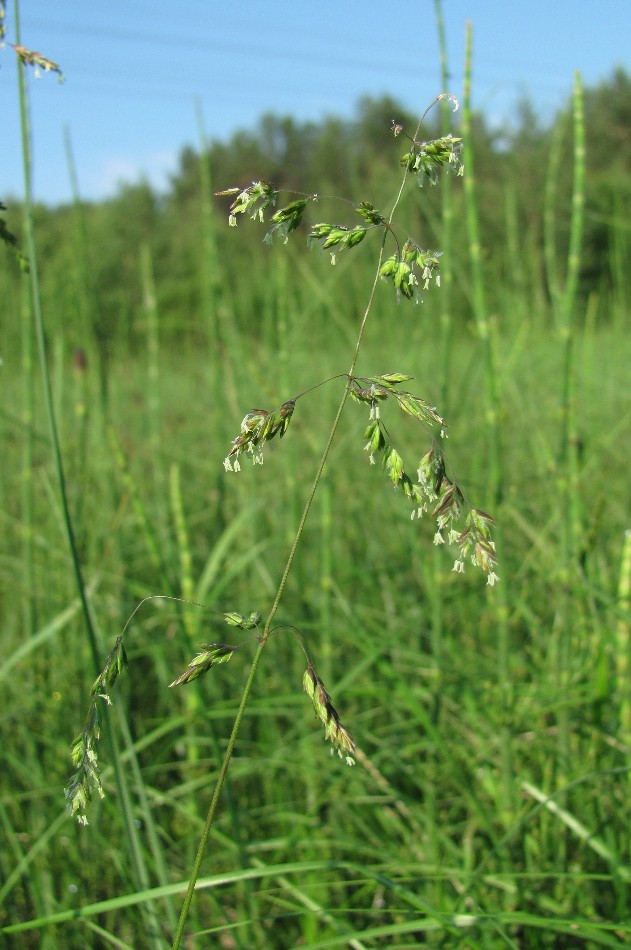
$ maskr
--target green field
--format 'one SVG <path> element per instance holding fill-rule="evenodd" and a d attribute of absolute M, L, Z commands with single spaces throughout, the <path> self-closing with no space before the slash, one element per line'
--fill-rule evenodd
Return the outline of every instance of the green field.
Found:
<path fill-rule="evenodd" d="M 504 178 L 489 174 L 465 105 L 465 177 L 420 192 L 413 181 L 401 207 L 402 229 L 425 228 L 443 255 L 444 282 L 416 306 L 379 281 L 358 364 L 358 374 L 407 373 L 414 392 L 437 406 L 449 424 L 448 461 L 469 501 L 495 516 L 500 583 L 490 588 L 471 565 L 463 576 L 451 571 L 458 550 L 433 543 L 432 518 L 410 521 L 410 508 L 364 451 L 367 407 L 348 401 L 254 682 L 187 921 L 185 946 L 230 948 L 621 947 L 631 942 L 631 577 L 629 231 L 622 188 L 605 222 L 583 191 L 580 92 L 557 134 L 542 137 L 541 207 L 526 202 L 517 161 L 488 157 Z M 0 584 L 2 619 L 0 933 L 10 948 L 167 947 L 172 941 L 203 824 L 257 641 L 256 634 L 226 627 L 221 611 L 269 613 L 344 385 L 375 269 L 378 238 L 341 253 L 336 266 L 297 235 L 268 247 L 254 222 L 226 227 L 227 202 L 212 199 L 207 165 L 201 161 L 162 207 L 140 186 L 101 206 L 34 210 L 34 247 L 16 209 L 8 217 L 31 261 L 36 247 L 38 287 L 6 256 L 0 302 L 3 330 Z M 136 606 L 149 596 L 124 632 L 129 665 L 112 691 L 98 748 L 105 798 L 92 797 L 85 828 L 66 815 L 63 791 L 72 770 L 70 747 L 88 712 L 91 685 Z M 328 377 L 338 377 L 299 401 L 286 436 L 265 448 L 265 464 L 226 474 L 222 462 L 247 410 L 276 407 Z M 297 630 L 358 749 L 354 769 L 333 756 L 302 685 L 305 660 Z M 401 175 L 397 157 L 385 182 L 379 155 L 367 180 L 352 166 L 353 198 L 391 207 Z M 382 411 L 392 440 L 413 468 L 431 444 L 417 421 L 386 408 Z M 186 686 L 168 689 L 203 642 L 240 643 L 232 659 Z M 70 522 L 64 511 L 48 410 L 57 423 Z M 79 597 L 77 563 L 85 583 L 85 604 Z"/>

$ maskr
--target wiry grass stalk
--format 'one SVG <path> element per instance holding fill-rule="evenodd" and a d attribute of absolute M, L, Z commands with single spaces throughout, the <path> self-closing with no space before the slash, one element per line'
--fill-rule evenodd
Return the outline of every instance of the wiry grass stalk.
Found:
<path fill-rule="evenodd" d="M 344 408 L 349 397 L 353 378 L 380 275 L 386 241 L 393 218 L 402 196 L 408 173 L 407 166 L 388 219 L 388 227 L 384 229 L 373 281 L 361 320 L 344 389 L 323 450 L 311 488 L 308 494 L 271 609 L 268 613 L 241 697 L 240 703 L 217 780 L 202 833 L 199 842 L 179 920 L 172 944 L 172 950 L 178 950 L 181 944 L 188 915 L 211 829 L 215 818 L 221 793 L 242 721 L 261 659 L 271 631 L 304 530 L 312 505 L 323 475 Z M 413 138 L 418 136 L 423 121 L 423 115 Z"/>
<path fill-rule="evenodd" d="M 23 65 L 17 61 L 20 121 L 22 147 L 24 190 L 24 224 L 29 260 L 30 295 L 37 355 L 39 363 L 46 415 L 61 501 L 64 526 L 69 547 L 74 575 L 81 602 L 88 640 L 96 670 L 100 669 L 100 657 L 77 548 L 74 527 L 69 505 L 64 464 L 62 454 L 49 370 L 39 283 L 39 272 L 33 213 L 31 138 L 28 98 Z M 19 0 L 15 0 L 15 19 L 16 43 L 20 44 L 20 29 Z"/>
<path fill-rule="evenodd" d="M 544 255 L 546 278 L 554 309 L 554 315 L 557 319 L 563 292 L 563 287 L 559 272 L 556 232 L 557 220 L 556 216 L 557 196 L 557 187 L 562 157 L 562 147 L 567 134 L 566 122 L 560 121 L 555 125 L 551 139 L 545 188 L 544 217 Z"/>
<path fill-rule="evenodd" d="M 317 489 L 320 482 L 350 389 L 350 378 L 346 384 L 310 491 L 289 554 L 276 594 L 257 647 L 242 694 L 240 703 L 214 790 L 206 820 L 200 839 L 178 925 L 172 945 L 172 950 L 178 950 L 181 944 L 185 926 L 211 829 L 216 815 L 219 800 L 242 721 L 262 655 L 270 634 L 272 624 L 277 612 Z M 384 234 L 379 256 L 379 263 L 367 306 L 362 319 L 358 338 L 349 373 L 351 377 L 356 364 L 366 323 L 372 304 L 379 275 L 386 235 Z"/>
<path fill-rule="evenodd" d="M 453 398 L 452 386 L 453 332 L 452 307 L 454 275 L 452 257 L 453 235 L 453 201 L 451 176 L 446 175 L 441 182 L 441 195 L 440 246 L 443 252 L 441 263 L 441 291 L 438 303 L 440 310 L 440 405 L 448 419 Z M 440 562 L 442 552 L 435 548 L 428 569 L 433 575 L 428 586 L 428 594 L 430 598 L 430 648 L 435 675 L 432 685 L 432 723 L 439 730 L 444 720 L 442 702 L 445 668 L 443 643 L 444 631 L 444 615 L 442 566 Z M 436 789 L 441 767 L 439 746 L 438 742 L 433 748 L 434 753 L 428 761 L 428 779 L 425 805 L 430 826 L 434 832 L 440 825 L 440 813 Z M 440 57 L 441 89 L 450 88 L 450 75 L 442 0 L 434 0 L 434 7 Z M 450 129 L 451 112 L 447 101 L 440 104 L 441 135 L 446 135 Z M 432 833 L 429 837 L 428 848 L 433 860 L 438 864 L 441 859 L 441 848 L 438 834 Z M 436 887 L 436 899 L 441 900 Z"/>
<path fill-rule="evenodd" d="M 561 446 L 566 466 L 567 508 L 568 560 L 573 560 L 581 523 L 579 504 L 577 460 L 578 439 L 577 430 L 574 357 L 576 304 L 584 223 L 585 189 L 585 135 L 582 84 L 578 71 L 575 75 L 573 98 L 573 181 L 570 234 L 567 262 L 567 273 L 565 287 L 560 301 L 559 314 L 564 345 L 563 386 L 562 395 L 563 429 Z"/>
<path fill-rule="evenodd" d="M 477 206 L 476 182 L 472 141 L 472 107 L 471 103 L 473 38 L 471 23 L 467 23 L 463 107 L 463 128 L 465 173 L 464 180 L 465 208 L 473 286 L 473 307 L 477 333 L 483 350 L 486 405 L 486 418 L 488 463 L 486 470 L 488 479 L 487 492 L 494 510 L 500 504 L 503 481 L 500 426 L 501 396 L 496 362 L 494 334 L 488 315 Z M 509 723 L 512 699 L 510 653 L 510 634 L 508 626 L 507 585 L 500 586 L 494 599 L 497 637 L 499 686 L 502 698 L 503 722 Z M 515 810 L 511 740 L 507 725 L 502 730 L 502 742 L 501 747 L 504 818 L 509 821 Z M 501 531 L 497 530 L 497 545 L 501 546 Z"/>
<path fill-rule="evenodd" d="M 562 486 L 561 522 L 562 548 L 560 570 L 561 593 L 557 626 L 558 636 L 558 675 L 560 688 L 567 688 L 571 674 L 570 665 L 572 646 L 572 597 L 579 580 L 576 561 L 581 521 L 578 476 L 578 447 L 575 378 L 575 314 L 584 218 L 585 186 L 585 138 L 582 87 L 579 73 L 575 77 L 573 96 L 573 172 L 570 235 L 566 262 L 565 281 L 560 277 L 555 235 L 555 183 L 561 160 L 562 141 L 559 135 L 552 143 L 546 193 L 546 261 L 556 320 L 562 343 L 562 360 L 560 401 L 562 424 L 559 441 L 558 463 Z M 559 711 L 559 767 L 561 776 L 566 777 L 570 774 L 570 724 L 568 707 L 562 704 Z"/>
<path fill-rule="evenodd" d="M 488 495 L 494 505 L 499 503 L 502 484 L 500 434 L 499 427 L 500 397 L 492 328 L 487 307 L 484 270 L 482 255 L 476 193 L 477 184 L 475 174 L 472 138 L 472 60 L 473 42 L 472 27 L 468 22 L 466 40 L 462 128 L 464 144 L 464 160 L 466 168 L 464 179 L 464 191 L 469 250 L 473 287 L 473 310 L 477 332 L 483 352 L 486 393 L 486 419 L 488 439 Z"/>
<path fill-rule="evenodd" d="M 23 628 L 30 637 L 37 631 L 37 613 L 35 597 L 36 584 L 35 578 L 34 537 L 35 526 L 33 509 L 34 495 L 33 472 L 34 446 L 34 405 L 35 373 L 30 301 L 25 281 L 23 283 L 24 291 L 22 295 L 21 316 L 22 423 L 25 436 L 22 460 L 21 502 L 22 516 L 24 528 L 22 546 L 23 581 L 26 595 L 23 599 Z"/>
<path fill-rule="evenodd" d="M 560 687 L 569 683 L 572 648 L 572 612 L 573 590 L 579 582 L 577 559 L 581 520 L 578 475 L 578 445 L 575 372 L 576 300 L 584 219 L 585 157 L 585 135 L 581 76 L 576 72 L 573 93 L 573 182 L 570 236 L 567 260 L 567 274 L 564 291 L 561 298 L 559 312 L 563 344 L 562 399 L 561 467 L 563 483 L 563 540 L 564 558 L 563 583 L 563 615 L 560 630 Z M 567 708 L 561 706 L 560 745 L 562 776 L 570 776 L 570 725 Z"/>
<path fill-rule="evenodd" d="M 451 176 L 446 175 L 441 183 L 441 217 L 440 244 L 443 254 L 441 265 L 441 291 L 439 303 L 440 309 L 441 344 L 441 386 L 440 405 L 448 418 L 450 413 L 450 386 L 453 340 L 452 299 L 452 290 L 454 278 L 452 250 L 454 229 L 454 220 Z M 439 46 L 441 77 L 441 88 L 445 89 L 450 88 L 450 79 L 445 30 L 442 9 L 442 0 L 434 0 L 434 4 Z M 441 135 L 445 135 L 450 131 L 451 111 L 448 101 L 440 103 Z"/>
<path fill-rule="evenodd" d="M 149 440 L 153 465 L 153 474 L 155 486 L 156 502 L 159 508 L 164 508 L 162 499 L 166 497 L 166 477 L 163 465 L 162 452 L 160 387 L 160 353 L 159 320 L 156 290 L 153 269 L 153 261 L 150 247 L 145 242 L 140 249 L 140 267 L 143 307 L 146 324 L 147 366 L 147 409 Z M 165 523 L 166 518 L 162 517 L 160 522 Z M 162 509 L 161 514 L 166 514 Z"/>
<path fill-rule="evenodd" d="M 321 638 L 319 666 L 324 682 L 329 682 L 331 678 L 333 650 L 333 645 L 330 634 L 331 628 L 331 615 L 333 579 L 334 574 L 332 499 L 332 494 L 329 484 L 323 484 L 320 491 L 320 553 L 319 576 L 319 628 L 322 632 Z"/>
<path fill-rule="evenodd" d="M 183 602 L 182 615 L 185 629 L 192 644 L 197 634 L 199 623 L 199 611 L 194 610 L 189 604 L 197 597 L 194 589 L 192 555 L 181 490 L 180 470 L 178 465 L 174 463 L 169 468 L 169 491 L 172 514 L 175 530 L 180 572 L 180 595 Z"/>
<path fill-rule="evenodd" d="M 34 330 L 48 429 L 56 473 L 65 531 L 75 582 L 80 600 L 85 629 L 95 671 L 99 673 L 101 660 L 94 623 L 87 595 L 72 516 L 70 510 L 65 471 L 50 377 L 39 282 L 38 258 L 34 227 L 30 114 L 24 67 L 18 59 L 18 89 L 24 187 L 24 225 L 29 261 L 30 291 Z M 134 820 L 124 771 L 120 765 L 118 748 L 113 733 L 106 728 L 105 734 L 113 764 L 124 818 L 131 863 L 140 887 L 148 887 L 149 877 Z M 162 946 L 157 918 L 150 908 L 145 910 L 151 943 L 157 948 Z M 15 0 L 14 7 L 16 43 L 20 45 L 20 0 Z"/>

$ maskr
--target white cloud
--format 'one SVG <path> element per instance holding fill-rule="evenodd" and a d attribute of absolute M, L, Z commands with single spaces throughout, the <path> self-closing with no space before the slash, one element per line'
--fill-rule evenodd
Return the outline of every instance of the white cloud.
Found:
<path fill-rule="evenodd" d="M 91 182 L 86 182 L 88 192 L 91 198 L 104 198 L 115 194 L 121 184 L 131 184 L 146 180 L 155 190 L 162 191 L 168 187 L 170 176 L 175 172 L 178 165 L 178 152 L 173 150 L 160 150 L 142 155 L 111 155 L 105 158 L 99 169 L 95 169 Z"/>

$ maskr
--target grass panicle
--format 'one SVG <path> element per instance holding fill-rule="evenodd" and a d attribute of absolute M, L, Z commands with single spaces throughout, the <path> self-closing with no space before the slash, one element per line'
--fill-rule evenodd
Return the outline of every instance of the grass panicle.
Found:
<path fill-rule="evenodd" d="M 219 793 L 227 774 L 230 757 L 262 652 L 268 641 L 279 604 L 348 398 L 369 406 L 370 421 L 364 437 L 371 461 L 380 453 L 387 478 L 413 503 L 412 517 L 421 515 L 431 507 L 437 526 L 434 544 L 447 542 L 460 548 L 454 571 L 462 573 L 466 556 L 486 573 L 491 586 L 497 581 L 495 547 L 490 535 L 493 518 L 468 505 L 460 487 L 447 476 L 444 453 L 433 434 L 437 426 L 440 437 L 446 436 L 446 423 L 432 404 L 400 386 L 411 378 L 407 373 L 391 372 L 369 377 L 357 377 L 355 370 L 378 279 L 391 279 L 398 298 L 418 299 L 417 287 L 427 290 L 432 280 L 439 286 L 439 253 L 426 251 L 409 238 L 401 242 L 392 224 L 408 177 L 437 183 L 439 171 L 454 169 L 462 175 L 461 140 L 448 135 L 429 142 L 417 140 L 425 115 L 410 140 L 410 150 L 400 159 L 405 173 L 388 217 L 365 200 L 354 207 L 366 226 L 349 228 L 320 222 L 310 228 L 309 242 L 320 242 L 325 250 L 357 248 L 372 229 L 382 234 L 373 284 L 360 324 L 350 367 L 315 478 L 292 543 L 289 557 L 259 638 L 259 643 L 241 699 L 241 703 L 207 818 L 173 944 L 174 949 L 180 945 L 206 843 L 215 818 Z M 263 461 L 263 447 L 277 436 L 282 439 L 294 414 L 297 397 L 284 401 L 277 410 L 252 409 L 244 417 L 223 464 L 226 472 L 240 472 L 242 455 L 247 453 L 255 464 Z M 83 824 L 91 787 L 103 795 L 95 749 L 100 730 L 100 719 L 95 701 L 91 705 L 85 730 L 72 746 L 75 771 L 66 793 L 71 814 L 79 813 Z M 416 481 L 408 474 L 381 418 L 380 406 L 391 398 L 403 414 L 418 421 L 429 433 L 433 446 L 420 461 Z M 332 746 L 349 765 L 354 763 L 355 742 L 342 722 L 310 659 L 302 681 Z M 255 181 L 243 189 L 229 188 L 218 195 L 230 197 L 229 224 L 235 227 L 240 214 L 264 224 L 268 212 L 279 200 L 280 192 L 268 182 Z M 190 683 L 231 658 L 237 646 L 220 643 L 203 644 L 184 672 L 171 682 L 171 686 Z M 273 213 L 266 243 L 279 234 L 285 243 L 300 226 L 309 204 L 318 200 L 316 195 L 295 198 Z M 97 682 L 104 698 L 121 669 L 122 641 L 120 637 Z M 157 339 L 155 294 L 146 249 L 143 257 L 144 293 L 153 339 Z M 181 553 L 189 550 L 179 488 L 176 495 Z M 238 614 L 224 615 L 228 622 L 246 629 L 259 625 L 258 613 L 246 621 Z M 157 370 L 152 375 L 152 418 L 157 419 Z M 185 576 L 189 578 L 185 592 L 191 594 L 190 556 L 187 552 Z M 387 239 L 394 241 L 396 252 L 384 261 Z M 151 366 L 157 366 L 156 344 L 153 345 Z M 408 134 L 397 124 L 393 129 L 395 136 Z M 154 442 L 159 447 L 158 427 L 154 423 Z M 319 382 L 306 392 L 320 387 Z"/>

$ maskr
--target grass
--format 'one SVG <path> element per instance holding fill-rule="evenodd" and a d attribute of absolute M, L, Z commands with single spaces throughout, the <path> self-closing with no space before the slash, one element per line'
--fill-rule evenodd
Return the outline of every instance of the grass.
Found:
<path fill-rule="evenodd" d="M 628 932 L 628 751 L 616 738 L 623 696 L 614 680 L 619 649 L 617 585 L 628 506 L 625 441 L 629 431 L 628 343 L 616 327 L 576 329 L 576 392 L 581 448 L 578 484 L 587 524 L 572 590 L 568 686 L 558 691 L 559 609 L 564 565 L 558 443 L 563 342 L 535 316 L 529 329 L 502 316 L 497 334 L 501 382 L 504 501 L 496 514 L 503 530 L 502 572 L 511 640 L 510 680 L 499 677 L 494 605 L 474 578 L 454 579 L 448 554 L 432 548 L 430 524 L 410 525 L 395 496 L 362 454 L 363 419 L 349 411 L 334 450 L 325 496 L 289 585 L 281 621 L 297 625 L 315 646 L 326 643 L 329 688 L 366 757 L 352 772 L 330 760 L 301 688 L 302 664 L 289 635 L 274 636 L 236 754 L 223 806 L 202 871 L 233 882 L 202 889 L 193 905 L 194 927 L 229 927 L 237 946 L 292 946 L 345 937 L 376 945 L 366 930 L 390 927 L 389 946 L 451 933 L 452 916 L 475 917 L 460 934 L 465 946 L 560 946 L 559 927 L 589 945 L 622 945 Z M 89 365 L 83 383 L 90 408 L 86 450 L 72 437 L 75 406 L 70 358 L 61 362 L 61 418 L 70 485 L 82 498 L 81 548 L 104 653 L 141 597 L 185 588 L 180 517 L 186 524 L 193 591 L 212 607 L 254 610 L 269 602 L 313 463 L 314 447 L 302 435 L 330 411 L 336 394 L 322 389 L 263 467 L 226 486 L 220 465 L 236 421 L 227 406 L 200 397 L 215 370 L 208 354 L 159 352 L 159 443 L 147 437 L 147 363 L 130 357 L 111 366 L 109 414 L 126 455 L 125 471 L 111 448 L 98 407 L 98 373 Z M 5 420 L 5 477 L 3 492 L 4 681 L 2 815 L 7 846 L 2 853 L 4 924 L 52 915 L 103 900 L 115 901 L 94 914 L 100 928 L 138 946 L 142 900 L 125 857 L 119 804 L 109 768 L 104 776 L 109 797 L 96 807 L 88 830 L 64 820 L 61 788 L 68 776 L 68 744 L 83 713 L 89 668 L 45 443 L 36 427 L 34 590 L 23 590 L 21 563 L 11 556 L 23 537 L 19 489 L 22 430 Z M 139 772 L 134 779 L 128 751 L 122 753 L 122 766 L 142 789 L 152 811 L 170 881 L 185 880 L 210 785 L 234 714 L 240 658 L 188 687 L 195 701 L 165 688 L 189 655 L 191 636 L 180 610 L 157 601 L 139 611 L 128 639 L 130 666 L 117 702 L 127 710 Z M 485 436 L 480 380 L 484 358 L 475 339 L 462 327 L 453 339 L 450 451 L 459 475 L 476 499 L 486 489 Z M 420 388 L 430 399 L 445 383 L 433 374 L 431 303 L 426 303 L 410 329 L 395 306 L 387 340 L 368 339 L 364 367 L 400 366 L 402 347 L 412 354 Z M 315 364 L 310 328 L 290 312 L 293 372 L 303 381 L 336 371 L 337 328 L 323 326 Z M 82 922 L 12 936 L 17 945 L 84 946 L 88 938 Z M 236 391 L 269 387 L 259 345 L 242 338 Z M 156 468 L 179 471 L 179 510 L 154 490 Z M 197 611 L 194 642 L 218 636 L 212 612 Z M 35 637 L 23 641 L 23 597 L 32 599 L 38 621 Z M 133 788 L 133 807 L 152 868 L 144 810 Z M 569 722 L 569 770 L 558 746 L 558 721 Z M 502 745 L 508 740 L 512 763 L 510 795 L 502 773 Z M 530 785 L 554 800 L 575 826 L 528 791 Z"/>
<path fill-rule="evenodd" d="M 434 289 L 421 307 L 397 305 L 381 283 L 357 371 L 414 373 L 416 391 L 448 410 L 450 459 L 468 496 L 494 514 L 501 529 L 501 586 L 488 590 L 475 574 L 451 574 L 454 553 L 433 546 L 430 521 L 414 522 L 364 450 L 365 411 L 347 405 L 331 455 L 244 717 L 187 924 L 192 944 L 244 948 L 461 946 L 469 948 L 625 946 L 630 938 L 629 742 L 629 542 L 628 444 L 631 426 L 628 335 L 622 321 L 581 320 L 580 303 L 565 294 L 561 326 L 538 287 L 529 302 L 515 280 L 497 312 L 487 312 L 484 260 L 472 256 L 473 315 L 449 313 Z M 347 262 L 330 269 L 326 257 L 294 258 L 263 246 L 251 272 L 264 275 L 256 326 L 246 320 L 251 291 L 236 292 L 213 228 L 209 181 L 204 177 L 200 272 L 209 314 L 195 345 L 163 345 L 158 280 L 149 247 L 139 248 L 136 276 L 142 299 L 134 348 L 121 330 L 104 379 L 88 327 L 84 357 L 76 358 L 64 333 L 64 308 L 46 298 L 39 341 L 52 390 L 36 381 L 29 330 L 3 370 L 0 582 L 3 626 L 0 803 L 0 933 L 15 947 L 166 946 L 170 943 L 256 639 L 247 637 L 232 661 L 178 691 L 166 689 L 200 643 L 226 638 L 221 610 L 269 610 L 340 393 L 333 383 L 302 400 L 285 440 L 271 446 L 264 465 L 227 478 L 221 463 L 245 410 L 278 403 L 346 368 L 353 319 L 364 300 L 339 294 Z M 112 741 L 103 757 L 106 798 L 92 803 L 87 830 L 65 816 L 62 790 L 70 771 L 69 744 L 83 720 L 97 652 L 101 662 L 140 601 L 157 594 L 135 613 L 125 636 L 130 668 L 117 685 L 105 728 Z M 299 628 L 359 750 L 353 771 L 331 758 L 302 687 L 304 662 L 290 627 Z M 88 604 L 80 602 L 47 420 L 52 411 L 59 430 L 68 506 Z M 405 417 L 387 422 L 402 451 L 419 452 L 417 433 Z M 474 183 L 464 198 L 471 245 L 478 240 Z M 547 267 L 563 274 L 563 252 L 547 240 Z M 90 313 L 88 269 L 77 276 Z M 168 599 L 179 596 L 207 604 L 206 610 Z M 554 232 L 552 198 L 548 199 L 548 234 Z M 95 642 L 85 642 L 87 610 Z M 88 233 L 77 215 L 78 241 Z"/>

